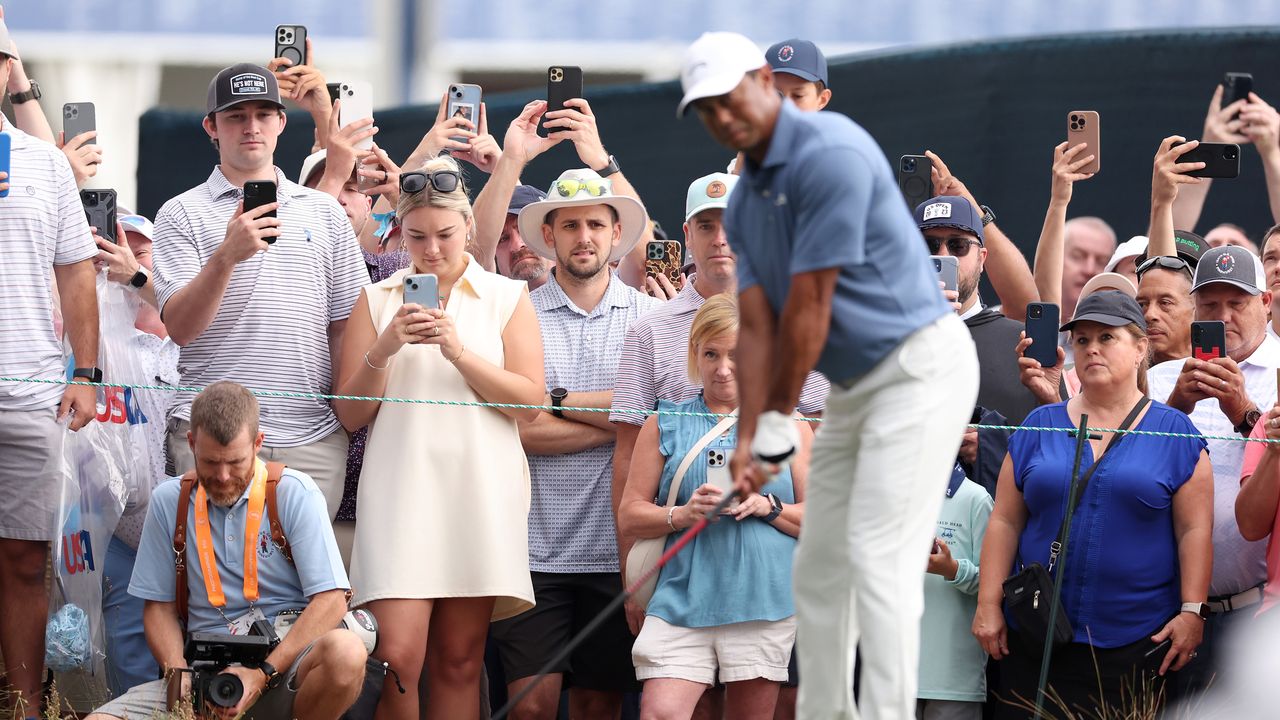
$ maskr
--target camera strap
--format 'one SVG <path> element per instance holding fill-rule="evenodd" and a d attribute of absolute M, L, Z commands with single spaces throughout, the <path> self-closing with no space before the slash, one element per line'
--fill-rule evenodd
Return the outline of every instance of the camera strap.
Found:
<path fill-rule="evenodd" d="M 257 542 L 265 506 L 266 494 L 266 466 L 261 460 L 255 460 L 255 474 L 250 486 L 244 536 L 243 593 L 246 600 L 252 604 L 259 598 L 257 564 Z M 197 552 L 210 603 L 217 609 L 226 606 L 226 598 L 221 584 L 210 526 L 207 494 L 203 485 L 198 484 L 195 491 L 194 517 Z"/>

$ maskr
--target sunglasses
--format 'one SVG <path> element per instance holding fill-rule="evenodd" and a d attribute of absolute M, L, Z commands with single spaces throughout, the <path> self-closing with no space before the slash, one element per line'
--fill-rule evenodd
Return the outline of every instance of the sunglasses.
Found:
<path fill-rule="evenodd" d="M 421 171 L 415 171 L 401 174 L 399 180 L 399 187 L 401 192 L 411 194 L 420 192 L 426 188 L 428 184 L 437 192 L 446 193 L 456 191 L 462 184 L 461 173 L 453 170 L 440 170 L 429 173 Z"/>
<path fill-rule="evenodd" d="M 611 181 L 604 179 L 575 180 L 569 179 L 567 180 L 557 180 L 552 187 L 552 192 L 563 198 L 570 198 L 584 191 L 592 197 L 600 197 L 611 190 Z"/>
<path fill-rule="evenodd" d="M 1192 269 L 1189 263 L 1184 259 L 1179 257 L 1165 256 L 1156 256 L 1147 259 L 1138 266 L 1136 270 L 1136 274 L 1139 279 L 1147 272 L 1152 269 L 1157 267 L 1174 271 L 1179 271 L 1187 273 L 1189 275 L 1193 275 Z"/>
<path fill-rule="evenodd" d="M 982 244 L 976 240 L 957 237 L 953 237 L 945 240 L 945 244 L 950 255 L 957 257 L 964 257 L 969 253 L 971 246 L 979 246 Z M 944 241 L 936 238 L 924 237 L 931 255 L 937 255 L 944 244 Z"/>

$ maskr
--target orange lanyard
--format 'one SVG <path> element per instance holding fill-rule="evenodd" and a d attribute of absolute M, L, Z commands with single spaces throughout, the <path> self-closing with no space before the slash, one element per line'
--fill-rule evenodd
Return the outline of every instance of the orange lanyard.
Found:
<path fill-rule="evenodd" d="M 244 580 L 243 593 L 246 601 L 253 603 L 259 598 L 257 565 L 257 543 L 265 503 L 267 468 L 261 460 L 256 460 L 254 477 L 249 495 L 244 542 Z M 200 564 L 210 602 L 216 609 L 227 605 L 217 567 L 209 519 L 207 494 L 203 486 L 197 483 L 194 512 L 197 550 Z"/>

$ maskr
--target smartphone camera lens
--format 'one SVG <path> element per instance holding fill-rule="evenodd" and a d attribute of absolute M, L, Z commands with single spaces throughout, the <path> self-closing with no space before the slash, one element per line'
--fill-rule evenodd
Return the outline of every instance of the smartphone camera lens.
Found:
<path fill-rule="evenodd" d="M 1039 319 L 1042 315 L 1042 311 L 1040 307 L 1031 307 L 1028 312 L 1030 317 Z"/>
<path fill-rule="evenodd" d="M 903 159 L 902 166 L 904 172 L 915 172 L 917 165 L 917 161 L 913 158 L 908 157 Z"/>
<path fill-rule="evenodd" d="M 1225 159 L 1230 160 L 1236 159 L 1237 155 L 1237 149 L 1233 146 L 1224 148 L 1223 154 Z"/>

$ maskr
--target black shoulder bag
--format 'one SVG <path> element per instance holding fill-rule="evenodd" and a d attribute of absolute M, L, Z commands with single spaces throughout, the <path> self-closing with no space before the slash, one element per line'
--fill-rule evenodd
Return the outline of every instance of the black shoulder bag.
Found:
<path fill-rule="evenodd" d="M 1085 472 L 1074 488 L 1074 494 L 1056 538 L 1050 545 L 1049 563 L 1047 568 L 1038 562 L 1027 565 L 1018 573 L 1008 578 L 1003 584 L 1005 608 L 1017 625 L 1017 631 L 1024 641 L 1032 647 L 1042 647 L 1049 629 L 1053 583 L 1051 574 L 1063 549 L 1063 540 L 1090 479 L 1107 453 L 1123 440 L 1125 433 L 1116 434 L 1103 452 Z M 1053 620 L 1053 640 L 1055 646 L 1070 642 L 1075 634 L 1065 612 L 1059 612 Z M 1148 397 L 1142 397 L 1121 424 L 1119 431 L 1127 430 L 1150 401 Z M 1079 432 L 1087 432 L 1086 428 L 1080 428 Z"/>

